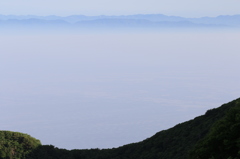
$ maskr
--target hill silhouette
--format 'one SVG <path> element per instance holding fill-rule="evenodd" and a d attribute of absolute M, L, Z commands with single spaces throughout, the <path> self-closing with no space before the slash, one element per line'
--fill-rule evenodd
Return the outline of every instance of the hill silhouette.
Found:
<path fill-rule="evenodd" d="M 33 148 L 29 154 L 24 151 L 21 151 L 26 154 L 24 158 L 31 159 L 104 159 L 189 159 L 239 159 L 240 157 L 240 98 L 216 108 L 209 110 L 203 115 L 175 126 L 167 130 L 160 131 L 151 137 L 139 142 L 126 145 L 117 148 L 107 149 L 72 150 L 60 149 L 51 145 L 42 145 L 38 144 L 38 146 Z M 6 147 L 3 143 L 1 151 Z M 13 153 L 12 158 L 17 158 Z M 13 137 L 12 141 L 16 141 Z M 0 134 L 2 139 L 2 134 Z"/>

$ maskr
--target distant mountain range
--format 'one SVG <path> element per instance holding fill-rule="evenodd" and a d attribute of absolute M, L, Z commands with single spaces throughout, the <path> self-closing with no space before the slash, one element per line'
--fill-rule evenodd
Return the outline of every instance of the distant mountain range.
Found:
<path fill-rule="evenodd" d="M 93 16 L 75 15 L 63 17 L 59 16 L 40 16 L 28 15 L 24 16 L 8 15 L 0 15 L 0 27 L 5 26 L 9 27 L 10 26 L 51 26 L 74 27 L 104 27 L 124 27 L 157 28 L 168 27 L 166 28 L 173 27 L 222 27 L 227 28 L 231 27 L 238 28 L 240 27 L 240 15 L 223 15 L 215 17 L 190 18 L 174 16 L 168 16 L 160 14 L 145 14 L 147 15 L 140 14 L 135 15 L 117 16 L 107 16 L 103 15 L 99 16 Z"/>

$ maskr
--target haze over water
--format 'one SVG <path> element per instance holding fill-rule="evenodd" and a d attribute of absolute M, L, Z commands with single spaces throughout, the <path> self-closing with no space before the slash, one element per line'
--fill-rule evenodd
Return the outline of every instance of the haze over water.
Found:
<path fill-rule="evenodd" d="M 240 82 L 239 68 L 240 32 L 221 31 L 211 32 L 204 31 L 200 32 L 174 31 L 166 32 L 131 32 L 67 33 L 42 34 L 38 33 L 24 34 L 2 34 L 0 38 L 0 70 L 1 74 L 0 85 L 0 104 L 2 108 L 1 121 L 1 129 L 26 133 L 41 140 L 43 144 L 50 144 L 62 148 L 72 149 L 95 148 L 111 148 L 134 142 L 142 141 L 160 131 L 203 114 L 209 109 L 214 108 L 239 97 Z"/>

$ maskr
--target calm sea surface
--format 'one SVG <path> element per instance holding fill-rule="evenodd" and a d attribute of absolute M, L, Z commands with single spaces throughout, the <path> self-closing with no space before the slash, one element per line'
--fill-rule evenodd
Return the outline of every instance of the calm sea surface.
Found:
<path fill-rule="evenodd" d="M 153 135 L 157 132 L 193 118 L 204 113 L 209 109 L 219 106 L 240 96 L 240 65 L 239 61 L 240 57 L 240 32 L 221 32 L 172 32 L 140 33 L 74 33 L 42 34 L 38 33 L 24 34 L 5 34 L 0 37 L 0 71 L 1 75 L 0 82 L 1 129 L 21 132 L 29 134 L 41 140 L 43 144 L 51 144 L 61 148 L 73 149 L 88 148 L 111 148 L 142 140 Z"/>

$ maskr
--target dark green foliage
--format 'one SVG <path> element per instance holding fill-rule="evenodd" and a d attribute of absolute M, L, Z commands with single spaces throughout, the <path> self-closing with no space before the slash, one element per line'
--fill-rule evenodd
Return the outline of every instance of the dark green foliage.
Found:
<path fill-rule="evenodd" d="M 71 158 L 70 154 L 71 155 L 69 151 L 64 149 L 59 149 L 55 147 L 52 145 L 43 145 L 38 147 L 28 155 L 27 159 L 71 159 Z"/>
<path fill-rule="evenodd" d="M 205 114 L 194 119 L 177 125 L 175 127 L 159 132 L 153 136 L 143 141 L 122 146 L 118 148 L 109 149 L 71 150 L 60 149 L 50 145 L 45 145 L 39 146 L 40 142 L 34 146 L 26 146 L 25 142 L 20 142 L 17 140 L 23 149 L 18 150 L 14 148 L 14 156 L 18 156 L 15 154 L 24 154 L 21 159 L 44 159 L 188 159 L 186 158 L 195 159 L 240 159 L 240 99 L 237 99 L 218 108 L 209 110 Z M 6 143 L 1 150 L 2 150 L 0 154 L 4 159 L 10 159 L 11 150 L 4 150 L 9 147 Z M 8 138 L 5 134 L 4 138 Z M 28 154 L 26 158 L 26 154 Z"/>
<path fill-rule="evenodd" d="M 41 145 L 40 141 L 26 134 L 16 132 L 6 131 L 0 131 L 0 159 L 24 159 L 26 156 L 28 154 L 34 149 L 40 145 Z"/>
<path fill-rule="evenodd" d="M 210 132 L 204 139 L 197 143 L 194 149 L 191 153 L 191 158 L 204 159 L 214 158 L 217 159 L 226 159 L 230 158 L 235 159 L 239 159 L 240 157 L 240 102 L 236 100 L 234 107 L 228 111 L 228 112 L 224 118 L 215 123 L 216 124 L 212 127 Z"/>

